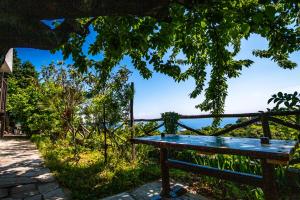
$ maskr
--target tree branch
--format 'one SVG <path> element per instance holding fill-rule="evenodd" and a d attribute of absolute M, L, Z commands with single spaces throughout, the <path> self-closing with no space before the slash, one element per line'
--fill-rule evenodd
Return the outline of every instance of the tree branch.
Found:
<path fill-rule="evenodd" d="M 92 17 L 99 16 L 124 16 L 128 15 L 143 16 L 156 16 L 160 9 L 167 7 L 170 4 L 171 0 L 124 0 L 120 1 L 104 0 L 71 0 L 73 1 L 65 0 L 13 0 L 15 1 L 7 0 L 0 0 L 0 6 L 1 12 L 7 13 L 11 15 L 17 15 L 28 16 L 32 18 L 41 19 L 51 19 L 74 18 Z"/>
<path fill-rule="evenodd" d="M 56 48 L 68 40 L 71 33 L 77 33 L 82 35 L 87 34 L 88 30 L 84 27 L 74 20 L 70 19 L 66 19 L 63 23 L 56 28 L 52 29 L 43 23 L 38 20 L 26 20 L 23 18 L 14 17 L 13 20 L 1 21 L 0 23 L 0 27 L 6 27 L 6 31 L 0 31 L 0 43 L 1 45 L 0 52 L 2 56 L 4 51 L 6 53 L 10 47 L 19 47 L 43 49 L 48 50 Z"/>

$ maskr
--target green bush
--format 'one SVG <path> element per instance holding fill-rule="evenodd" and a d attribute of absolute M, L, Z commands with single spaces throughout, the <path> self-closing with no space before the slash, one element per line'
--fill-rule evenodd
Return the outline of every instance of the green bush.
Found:
<path fill-rule="evenodd" d="M 48 167 L 54 172 L 61 184 L 71 190 L 73 199 L 97 199 L 128 190 L 141 185 L 147 182 L 155 180 L 160 177 L 159 159 L 159 149 L 146 145 L 136 145 L 136 149 L 138 156 L 136 162 L 130 162 L 130 144 L 125 142 L 130 136 L 130 132 L 126 129 L 116 132 L 118 141 L 122 147 L 110 146 L 108 154 L 109 156 L 107 165 L 104 163 L 103 148 L 101 144 L 103 140 L 102 136 L 93 135 L 85 139 L 83 145 L 78 145 L 77 147 L 79 158 L 75 159 L 73 152 L 75 147 L 71 141 L 71 137 L 67 136 L 66 139 L 60 139 L 53 143 L 47 136 L 41 135 L 33 135 L 32 139 L 37 145 L 44 156 Z M 202 192 L 216 199 L 263 199 L 263 193 L 261 189 L 226 181 L 211 177 L 203 176 L 196 176 L 180 170 L 170 170 L 171 176 L 176 180 L 192 184 L 197 192 Z M 260 175 L 262 172 L 259 160 L 247 158 L 243 156 L 221 155 L 204 155 L 191 150 L 177 151 L 171 150 L 170 155 L 172 158 L 207 166 L 236 171 Z M 282 198 L 287 198 L 290 194 L 290 189 L 288 185 L 288 181 L 285 176 L 286 167 L 277 166 L 276 172 L 280 189 L 280 194 Z M 260 137 L 262 134 L 261 124 L 253 124 L 251 126 L 231 132 L 231 135 L 242 137 Z M 297 138 L 297 132 L 284 127 L 271 124 L 271 131 L 275 138 L 286 139 L 293 139 Z M 143 135 L 144 132 L 151 129 L 157 125 L 156 123 L 150 123 L 148 124 L 139 124 L 136 128 L 136 135 Z M 208 135 L 213 133 L 217 129 L 208 127 L 200 130 Z M 293 157 L 300 158 L 300 152 L 298 149 Z M 188 130 L 183 134 L 191 134 Z M 300 167 L 300 164 L 293 167 Z M 159 134 L 158 131 L 153 134 Z M 111 143 L 109 139 L 108 144 Z"/>

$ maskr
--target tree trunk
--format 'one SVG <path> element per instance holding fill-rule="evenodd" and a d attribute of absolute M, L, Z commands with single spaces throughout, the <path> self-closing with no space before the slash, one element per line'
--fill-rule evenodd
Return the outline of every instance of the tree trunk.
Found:
<path fill-rule="evenodd" d="M 106 117 L 105 107 L 103 107 L 103 120 L 104 136 L 104 161 L 106 165 L 108 156 L 107 152 L 107 132 L 106 123 L 106 119 L 105 115 Z"/>
<path fill-rule="evenodd" d="M 296 124 L 300 125 L 300 115 L 296 115 Z M 298 140 L 300 140 L 300 132 L 299 130 Z"/>
<path fill-rule="evenodd" d="M 132 94 L 132 98 L 130 100 L 130 123 L 131 139 L 133 139 L 135 135 L 134 124 L 134 112 L 133 114 L 134 110 L 133 111 L 134 107 L 134 84 L 132 81 L 131 86 Z M 135 144 L 132 143 L 132 153 L 131 151 L 132 161 L 134 161 L 136 159 Z"/>

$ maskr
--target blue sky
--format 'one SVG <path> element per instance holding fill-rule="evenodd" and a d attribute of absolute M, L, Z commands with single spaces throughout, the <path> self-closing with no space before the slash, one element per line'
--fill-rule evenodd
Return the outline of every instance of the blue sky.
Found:
<path fill-rule="evenodd" d="M 247 41 L 243 40 L 241 51 L 237 58 L 246 58 L 251 59 L 255 62 L 251 67 L 243 69 L 240 77 L 228 80 L 229 85 L 228 96 L 226 100 L 225 113 L 255 112 L 268 108 L 267 101 L 271 95 L 280 91 L 287 92 L 300 91 L 300 66 L 292 70 L 281 69 L 277 64 L 268 59 L 263 59 L 252 56 L 252 49 L 263 49 L 267 47 L 267 41 L 257 35 L 253 35 Z M 134 109 L 136 118 L 147 117 L 159 117 L 161 112 L 174 111 L 183 114 L 198 114 L 203 113 L 194 107 L 203 100 L 203 94 L 195 99 L 190 99 L 189 94 L 193 89 L 195 85 L 192 79 L 180 83 L 176 83 L 170 78 L 162 74 L 154 73 L 151 79 L 145 80 L 141 77 L 138 72 L 131 67 L 133 74 L 130 81 L 134 81 L 136 90 Z M 30 49 L 17 49 L 20 58 L 24 61 L 31 61 L 39 71 L 42 65 L 47 65 L 53 61 L 62 61 L 62 56 L 60 52 L 51 55 L 50 51 Z M 299 65 L 300 65 L 300 51 L 291 55 L 291 59 Z M 131 63 L 129 58 L 125 58 L 121 63 L 130 67 Z"/>

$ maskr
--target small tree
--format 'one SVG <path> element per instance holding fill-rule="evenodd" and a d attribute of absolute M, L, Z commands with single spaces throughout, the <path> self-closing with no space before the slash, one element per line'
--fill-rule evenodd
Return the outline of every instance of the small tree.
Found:
<path fill-rule="evenodd" d="M 276 105 L 271 109 L 268 110 L 275 111 L 287 111 L 300 110 L 300 95 L 296 90 L 294 93 L 288 94 L 290 93 L 285 93 L 279 92 L 276 94 L 272 95 L 272 97 L 268 100 L 268 104 L 273 103 Z M 279 128 L 275 131 L 278 133 L 283 133 L 283 136 L 288 137 L 285 139 L 291 139 L 291 138 L 295 139 L 298 138 L 299 140 L 299 131 L 296 131 L 292 129 L 288 128 L 284 126 L 275 126 Z M 291 121 L 294 121 L 295 123 L 300 125 L 300 115 L 295 115 L 297 116 L 292 116 L 280 117 L 280 118 Z"/>
<path fill-rule="evenodd" d="M 299 94 L 296 90 L 293 94 L 279 92 L 276 94 L 272 95 L 272 97 L 268 100 L 268 104 L 273 103 L 275 104 L 274 108 L 271 110 L 300 110 L 300 92 Z M 300 115 L 297 115 L 296 118 L 296 123 L 299 124 L 300 124 Z"/>
<path fill-rule="evenodd" d="M 86 112 L 89 117 L 94 125 L 95 125 L 96 131 L 100 136 L 103 132 L 104 142 L 104 154 L 105 162 L 107 162 L 108 155 L 107 150 L 108 150 L 108 146 L 107 142 L 109 137 L 111 142 L 116 144 L 119 148 L 120 147 L 116 139 L 116 135 L 115 133 L 118 127 L 122 126 L 122 121 L 126 121 L 128 118 L 128 114 L 129 102 L 132 96 L 132 92 L 128 83 L 128 78 L 130 74 L 129 70 L 124 67 L 122 67 L 119 71 L 114 74 L 107 75 L 107 79 L 101 79 L 98 71 L 91 72 L 90 77 L 89 85 L 90 89 L 89 93 L 91 98 L 90 103 L 87 107 Z"/>
<path fill-rule="evenodd" d="M 51 117 L 51 122 L 55 122 L 52 124 L 48 124 L 51 126 L 50 130 L 54 131 L 54 134 L 62 138 L 66 138 L 67 133 L 71 133 L 72 141 L 75 146 L 75 155 L 76 153 L 76 137 L 81 127 L 81 118 L 80 114 L 82 107 L 85 102 L 86 98 L 85 99 L 86 76 L 76 71 L 72 65 L 66 65 L 61 62 L 56 65 L 52 63 L 48 66 L 42 69 L 42 78 L 43 98 L 40 103 L 40 107 L 42 107 L 43 113 L 47 115 L 47 117 Z"/>

